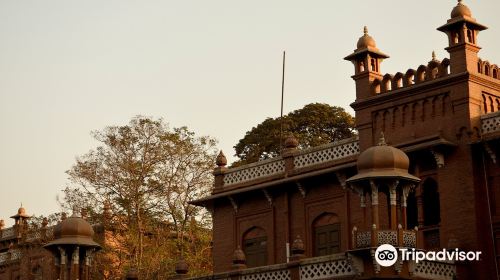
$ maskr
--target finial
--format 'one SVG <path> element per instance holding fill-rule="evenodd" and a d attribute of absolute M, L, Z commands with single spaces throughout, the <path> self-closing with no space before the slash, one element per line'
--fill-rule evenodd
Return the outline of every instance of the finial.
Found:
<path fill-rule="evenodd" d="M 385 139 L 384 133 L 382 132 L 381 131 L 380 136 L 378 144 L 379 146 L 383 146 L 387 145 Z"/>
<path fill-rule="evenodd" d="M 432 60 L 436 60 L 436 54 L 434 50 L 432 53 Z"/>
<path fill-rule="evenodd" d="M 364 26 L 364 34 L 367 35 L 368 34 L 368 30 L 367 26 Z"/>
<path fill-rule="evenodd" d="M 462 0 L 458 0 L 458 4 L 461 4 Z"/>
<path fill-rule="evenodd" d="M 227 165 L 227 159 L 224 154 L 222 150 L 221 150 L 216 158 L 216 165 L 220 167 L 223 167 Z"/>
<path fill-rule="evenodd" d="M 291 134 L 285 139 L 285 148 L 292 149 L 294 149 L 298 147 L 298 140 L 293 136 L 295 135 Z"/>
<path fill-rule="evenodd" d="M 72 217 L 78 217 L 78 208 L 75 204 L 73 207 L 73 212 L 71 216 Z"/>

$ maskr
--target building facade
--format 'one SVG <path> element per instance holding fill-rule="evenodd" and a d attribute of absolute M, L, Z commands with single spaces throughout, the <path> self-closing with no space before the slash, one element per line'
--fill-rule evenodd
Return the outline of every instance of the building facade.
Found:
<path fill-rule="evenodd" d="M 385 278 L 422 279 L 497 279 L 500 235 L 500 169 L 498 157 L 500 148 L 500 75 L 498 66 L 479 58 L 480 42 L 478 34 L 487 28 L 472 17 L 470 9 L 459 1 L 447 22 L 437 29 L 448 37 L 448 57 L 440 60 L 433 54 L 431 60 L 417 67 L 391 75 L 382 73 L 382 60 L 390 58 L 380 50 L 366 28 L 353 53 L 344 58 L 353 63 L 356 98 L 351 105 L 356 114 L 357 137 L 306 150 L 297 149 L 297 141 L 290 136 L 280 157 L 235 168 L 226 168 L 227 161 L 221 152 L 217 160 L 217 167 L 214 171 L 215 183 L 211 196 L 192 202 L 210 210 L 213 215 L 213 248 L 214 274 L 207 279 L 358 279 Z M 352 180 L 368 163 L 360 163 L 360 154 L 377 145 L 383 132 L 386 143 L 405 152 L 409 159 L 408 172 L 416 179 L 403 186 L 401 179 L 374 189 L 362 189 Z M 390 269 L 379 267 L 373 259 L 374 247 L 384 243 L 422 250 L 444 249 L 482 252 L 480 261 L 450 262 L 399 262 Z M 386 167 L 376 164 L 388 159 L 383 156 L 372 165 L 380 169 L 402 166 L 393 159 Z"/>

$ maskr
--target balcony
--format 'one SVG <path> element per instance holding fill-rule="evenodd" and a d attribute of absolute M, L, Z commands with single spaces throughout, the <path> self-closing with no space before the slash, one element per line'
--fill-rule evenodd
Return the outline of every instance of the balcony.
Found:
<path fill-rule="evenodd" d="M 352 232 L 353 238 L 353 245 L 354 249 L 360 249 L 364 248 L 377 247 L 383 244 L 388 244 L 392 245 L 396 247 L 400 247 L 417 248 L 417 230 L 406 230 L 402 229 L 394 230 L 382 230 L 358 231 L 355 227 Z"/>

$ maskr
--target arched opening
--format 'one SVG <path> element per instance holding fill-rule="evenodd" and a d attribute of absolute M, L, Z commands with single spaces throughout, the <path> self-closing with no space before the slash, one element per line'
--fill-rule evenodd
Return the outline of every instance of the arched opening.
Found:
<path fill-rule="evenodd" d="M 497 69 L 493 69 L 492 73 L 492 77 L 494 78 L 498 78 L 498 73 Z"/>
<path fill-rule="evenodd" d="M 365 66 L 363 61 L 359 61 L 358 65 L 358 69 L 359 73 L 361 73 L 365 71 Z"/>
<path fill-rule="evenodd" d="M 486 98 L 484 94 L 482 95 L 483 103 L 483 107 L 484 113 L 488 113 L 488 108 Z"/>
<path fill-rule="evenodd" d="M 467 42 L 474 44 L 474 40 L 472 31 L 469 28 L 467 31 Z"/>
<path fill-rule="evenodd" d="M 490 112 L 494 112 L 495 111 L 493 99 L 490 95 L 489 97 L 490 105 Z"/>
<path fill-rule="evenodd" d="M 425 66 L 421 65 L 417 70 L 416 77 L 416 82 L 423 82 L 425 79 L 427 68 Z"/>
<path fill-rule="evenodd" d="M 393 83 L 392 88 L 395 89 L 403 87 L 403 78 L 404 76 L 401 72 L 396 73 L 396 74 L 393 79 Z"/>
<path fill-rule="evenodd" d="M 444 58 L 439 67 L 439 73 L 440 77 L 444 77 L 448 75 L 449 75 L 449 70 L 450 62 L 448 58 Z"/>
<path fill-rule="evenodd" d="M 253 227 L 246 232 L 243 236 L 243 250 L 245 254 L 246 258 L 246 263 L 248 267 L 255 267 L 267 265 L 267 237 L 266 233 L 262 228 L 258 227 Z"/>
<path fill-rule="evenodd" d="M 372 93 L 375 94 L 379 94 L 381 91 L 381 84 L 380 80 L 374 80 L 372 84 Z"/>
<path fill-rule="evenodd" d="M 382 83 L 382 92 L 392 91 L 392 76 L 390 74 L 386 74 L 383 78 Z"/>
<path fill-rule="evenodd" d="M 415 70 L 411 69 L 409 69 L 406 73 L 404 77 L 403 85 L 406 86 L 413 85 L 415 82 Z"/>
<path fill-rule="evenodd" d="M 423 193 L 424 215 L 424 226 L 439 225 L 440 221 L 440 205 L 438 187 L 436 181 L 430 178 L 424 182 L 423 187 Z"/>
<path fill-rule="evenodd" d="M 43 280 L 43 272 L 41 266 L 37 265 L 38 266 L 35 266 L 32 270 L 33 279 L 36 280 Z"/>
<path fill-rule="evenodd" d="M 440 201 L 437 182 L 431 178 L 427 178 L 422 185 L 423 189 L 422 195 L 424 222 L 424 245 L 425 249 L 431 249 L 440 247 L 440 242 L 439 225 L 441 220 L 440 217 Z"/>
<path fill-rule="evenodd" d="M 484 74 L 488 76 L 490 75 L 490 65 L 486 63 L 485 65 Z"/>
<path fill-rule="evenodd" d="M 482 64 L 480 60 L 477 64 L 477 67 L 478 73 L 482 73 Z"/>
<path fill-rule="evenodd" d="M 408 195 L 407 202 L 407 228 L 409 229 L 413 229 L 418 226 L 418 215 L 417 200 L 414 192 L 412 192 Z"/>
<path fill-rule="evenodd" d="M 371 71 L 377 72 L 377 68 L 376 61 L 374 58 L 371 58 L 370 61 L 371 67 Z"/>
<path fill-rule="evenodd" d="M 340 252 L 340 224 L 338 216 L 332 213 L 323 213 L 314 220 L 313 225 L 313 230 L 314 256 L 321 256 L 328 255 Z"/>

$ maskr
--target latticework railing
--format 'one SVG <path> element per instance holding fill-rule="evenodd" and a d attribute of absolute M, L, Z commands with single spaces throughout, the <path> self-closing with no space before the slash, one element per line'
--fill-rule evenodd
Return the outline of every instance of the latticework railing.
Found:
<path fill-rule="evenodd" d="M 481 116 L 481 132 L 483 135 L 489 133 L 500 132 L 500 111 L 496 111 L 498 112 L 488 114 Z"/>
<path fill-rule="evenodd" d="M 6 263 L 10 261 L 15 261 L 20 259 L 22 255 L 21 251 L 17 249 L 15 249 L 7 252 L 1 253 L 0 254 L 0 264 L 2 264 Z"/>
<path fill-rule="evenodd" d="M 352 232 L 353 236 L 353 243 L 356 248 L 361 248 L 376 247 L 383 244 L 388 244 L 392 245 L 396 247 L 400 247 L 417 248 L 417 232 L 414 230 L 407 230 L 399 229 L 397 230 L 383 230 L 361 231 L 355 230 Z M 372 240 L 372 236 L 375 238 Z"/>
<path fill-rule="evenodd" d="M 348 260 L 345 256 L 333 255 L 332 258 L 315 258 L 308 261 L 308 263 L 302 264 L 299 269 L 300 271 L 300 279 L 303 280 L 330 279 L 337 277 L 352 276 L 356 275 L 355 271 Z"/>
<path fill-rule="evenodd" d="M 240 278 L 242 280 L 290 280 L 290 272 L 285 266 L 281 265 L 276 265 L 274 266 L 268 266 L 264 271 L 260 268 L 254 269 L 250 269 L 243 272 Z"/>
<path fill-rule="evenodd" d="M 353 138 L 325 145 L 320 146 L 306 151 L 302 154 L 298 155 L 294 158 L 294 164 L 295 168 L 302 168 L 314 165 L 336 160 L 356 155 L 360 153 L 359 142 L 357 139 Z"/>
<path fill-rule="evenodd" d="M 249 181 L 274 175 L 285 172 L 285 165 L 284 160 L 280 158 L 275 159 L 271 159 L 244 166 L 240 168 L 229 169 L 227 173 L 225 173 L 224 178 L 224 186 L 232 185 Z"/>
<path fill-rule="evenodd" d="M 11 238 L 15 237 L 16 233 L 14 227 L 10 227 L 2 230 L 1 231 L 0 239 L 4 239 Z"/>
<path fill-rule="evenodd" d="M 413 275 L 426 279 L 446 280 L 451 279 L 449 280 L 455 279 L 456 273 L 456 266 L 452 263 L 432 261 L 433 262 L 427 261 L 420 261 L 415 267 Z"/>

